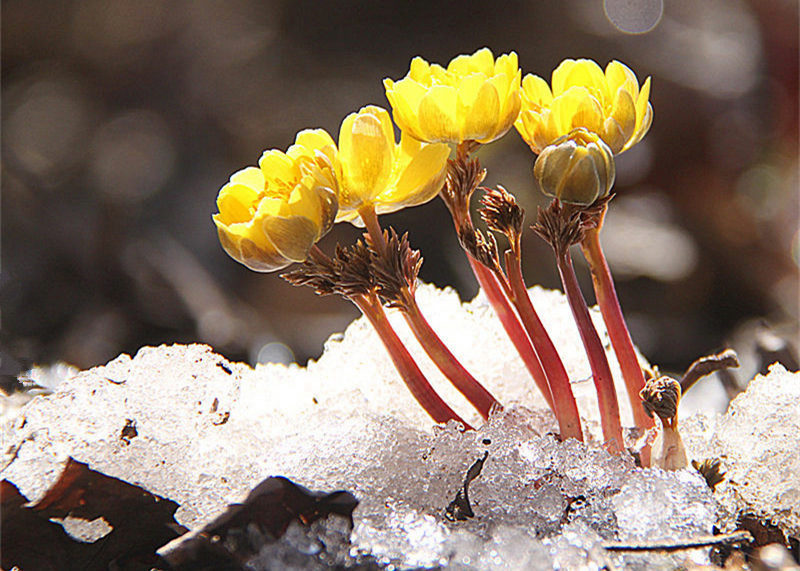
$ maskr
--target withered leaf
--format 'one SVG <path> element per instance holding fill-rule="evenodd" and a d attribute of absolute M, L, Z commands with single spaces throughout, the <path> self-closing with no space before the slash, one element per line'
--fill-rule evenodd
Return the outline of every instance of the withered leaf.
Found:
<path fill-rule="evenodd" d="M 462 489 L 459 489 L 454 500 L 449 504 L 445 510 L 445 517 L 451 521 L 463 521 L 474 516 L 469 497 L 469 486 L 473 480 L 477 478 L 480 474 L 484 464 L 489 454 L 487 450 L 482 458 L 475 461 L 469 469 L 465 477 Z"/>
<path fill-rule="evenodd" d="M 85 464 L 69 458 L 58 480 L 37 504 L 26 506 L 27 501 L 10 482 L 2 481 L 3 504 L 2 509 L 2 567 L 8 569 L 17 566 L 23 569 L 45 569 L 97 571 L 113 568 L 130 570 L 149 569 L 157 562 L 156 549 L 187 531 L 173 520 L 178 504 L 153 494 L 137 486 L 92 470 Z M 71 538 L 60 525 L 51 522 L 50 518 L 65 518 L 69 516 L 90 521 L 103 517 L 113 528 L 110 533 L 93 543 L 85 543 Z"/>
<path fill-rule="evenodd" d="M 293 521 L 307 526 L 334 513 L 347 518 L 352 528 L 352 514 L 359 501 L 351 493 L 344 491 L 328 493 L 311 491 L 283 477 L 269 477 L 254 488 L 243 503 L 230 505 L 226 511 L 198 531 L 189 533 L 166 546 L 158 552 L 173 570 L 198 569 L 236 569 L 258 554 L 261 548 L 278 540 Z"/>

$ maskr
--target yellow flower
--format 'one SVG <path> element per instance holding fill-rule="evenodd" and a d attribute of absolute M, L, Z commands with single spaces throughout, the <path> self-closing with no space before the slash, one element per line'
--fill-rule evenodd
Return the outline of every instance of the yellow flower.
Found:
<path fill-rule="evenodd" d="M 400 144 L 395 143 L 394 129 L 389 114 L 385 109 L 375 106 L 367 106 L 347 116 L 343 121 L 340 128 L 338 149 L 333 141 L 324 131 L 304 132 L 298 135 L 298 143 L 302 143 L 305 151 L 325 156 L 334 166 L 339 189 L 338 200 L 339 210 L 336 221 L 349 221 L 362 226 L 358 212 L 359 208 L 372 206 L 378 214 L 393 212 L 403 208 L 422 204 L 434 198 L 443 186 L 450 149 L 446 144 L 425 144 L 402 134 Z"/>
<path fill-rule="evenodd" d="M 569 133 L 574 129 L 582 127 L 599 135 L 615 154 L 625 151 L 642 139 L 651 126 L 653 111 L 649 102 L 650 82 L 649 76 L 640 89 L 636 76 L 628 67 L 617 61 L 610 62 L 604 72 L 594 61 L 585 59 L 576 60 L 566 59 L 552 72 L 552 90 L 545 80 L 535 75 L 526 75 L 522 82 L 522 110 L 515 124 L 516 128 L 535 153 L 539 153 L 556 139 Z"/>
<path fill-rule="evenodd" d="M 615 177 L 615 164 L 613 154 L 608 146 L 596 135 L 584 129 L 576 129 L 572 133 L 558 139 L 552 144 L 544 148 L 534 164 L 534 175 L 544 193 L 567 203 L 585 205 L 590 205 L 598 199 L 606 196 L 613 185 Z"/>
<path fill-rule="evenodd" d="M 495 59 L 490 49 L 483 48 L 470 55 L 461 55 L 451 60 L 446 69 L 437 64 L 430 64 L 419 56 L 412 60 L 408 74 L 400 80 L 383 79 L 387 97 L 393 109 L 394 119 L 401 130 L 422 141 L 458 143 L 469 140 L 487 144 L 501 137 L 511 128 L 519 113 L 521 103 L 520 94 L 520 72 L 516 53 L 512 52 Z"/>
<path fill-rule="evenodd" d="M 311 248 L 333 225 L 337 210 L 337 185 L 332 163 L 324 151 L 303 146 L 303 140 L 331 138 L 323 131 L 305 131 L 298 135 L 296 142 L 286 153 L 276 150 L 264 151 L 257 167 L 248 167 L 235 173 L 220 191 L 217 200 L 218 213 L 212 217 L 222 246 L 231 257 L 253 270 L 263 272 L 280 270 L 292 263 L 305 260 Z"/>

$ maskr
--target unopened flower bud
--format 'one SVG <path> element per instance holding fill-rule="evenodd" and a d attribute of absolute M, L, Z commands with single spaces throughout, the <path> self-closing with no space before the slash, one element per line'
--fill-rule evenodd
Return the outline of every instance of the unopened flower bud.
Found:
<path fill-rule="evenodd" d="M 534 164 L 534 175 L 544 193 L 566 203 L 582 205 L 590 205 L 600 198 L 607 196 L 615 181 L 615 164 L 613 154 L 607 145 L 596 135 L 582 128 L 573 131 L 557 140 L 542 151 Z"/>

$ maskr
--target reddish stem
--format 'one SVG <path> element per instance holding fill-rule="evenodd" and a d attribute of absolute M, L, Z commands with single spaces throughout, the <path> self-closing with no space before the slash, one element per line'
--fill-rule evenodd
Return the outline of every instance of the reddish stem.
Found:
<path fill-rule="evenodd" d="M 461 364 L 441 340 L 423 316 L 415 299 L 413 292 L 406 290 L 405 301 L 405 307 L 402 312 L 408 324 L 423 348 L 431 359 L 448 379 L 469 401 L 477 409 L 484 419 L 488 419 L 489 413 L 495 406 L 500 407 L 499 403 Z M 359 208 L 359 213 L 379 255 L 387 255 L 387 245 L 373 205 L 366 205 Z"/>
<path fill-rule="evenodd" d="M 489 391 L 468 372 L 446 346 L 432 328 L 421 312 L 412 292 L 407 292 L 405 302 L 405 308 L 401 310 L 409 326 L 429 356 L 439 369 L 479 412 L 484 419 L 488 419 L 489 413 L 495 408 L 502 408 L 500 404 Z"/>
<path fill-rule="evenodd" d="M 352 300 L 367 318 L 377 332 L 388 352 L 396 368 L 405 382 L 413 396 L 436 423 L 446 423 L 451 420 L 455 420 L 464 425 L 467 430 L 472 428 L 441 399 L 427 380 L 393 329 L 380 302 L 375 297 L 369 298 L 361 296 Z"/>
<path fill-rule="evenodd" d="M 624 379 L 634 418 L 635 425 L 640 428 L 652 427 L 652 419 L 649 418 L 641 405 L 639 394 L 645 383 L 644 375 L 634 348 L 633 342 L 622 313 L 610 270 L 600 245 L 599 232 L 602 222 L 602 217 L 598 227 L 587 231 L 580 245 L 583 253 L 590 267 L 596 299 L 600 309 Z"/>
<path fill-rule="evenodd" d="M 556 410 L 547 377 L 540 361 L 528 335 L 521 325 L 517 315 L 514 310 L 495 275 L 486 267 L 474 259 L 467 252 L 467 257 L 480 286 L 501 322 L 503 327 L 526 367 L 551 410 Z"/>
<path fill-rule="evenodd" d="M 589 361 L 598 398 L 600 416 L 604 439 L 608 448 L 614 451 L 622 451 L 623 444 L 619 411 L 612 375 L 600 338 L 592 322 L 587 305 L 579 287 L 569 251 L 565 248 L 563 252 L 556 252 L 557 263 L 563 286 Z"/>
<path fill-rule="evenodd" d="M 522 274 L 519 251 L 511 249 L 505 253 L 506 272 L 513 297 L 512 301 L 531 340 L 547 376 L 555 405 L 554 411 L 559 423 L 561 435 L 564 439 L 572 437 L 582 442 L 583 438 L 580 422 L 580 417 L 567 372 L 553 343 L 532 304 Z"/>

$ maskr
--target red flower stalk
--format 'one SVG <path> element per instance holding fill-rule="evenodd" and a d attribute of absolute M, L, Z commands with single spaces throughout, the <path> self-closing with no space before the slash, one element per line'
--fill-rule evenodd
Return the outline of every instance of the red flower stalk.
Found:
<path fill-rule="evenodd" d="M 488 241 L 474 228 L 469 209 L 470 198 L 485 177 L 485 170 L 481 168 L 478 160 L 469 160 L 469 152 L 479 145 L 473 141 L 466 141 L 458 145 L 456 159 L 449 161 L 445 186 L 440 195 L 450 211 L 457 234 L 479 285 L 499 319 L 508 336 L 551 410 L 555 410 L 554 401 L 550 385 L 536 350 L 522 324 L 511 301 L 510 287 L 502 273 L 493 271 L 499 266 L 493 240 Z"/>
<path fill-rule="evenodd" d="M 569 250 L 570 246 L 580 242 L 584 229 L 581 224 L 580 210 L 564 208 L 558 200 L 554 200 L 548 208 L 540 211 L 535 229 L 553 248 L 563 286 L 589 361 L 597 394 L 603 435 L 609 450 L 622 451 L 624 444 L 622 437 L 619 409 L 611 372 L 602 343 L 591 319 L 587 304 L 578 284 Z"/>
<path fill-rule="evenodd" d="M 487 420 L 491 411 L 502 407 L 495 397 L 467 371 L 436 333 L 422 313 L 416 301 L 415 294 L 417 275 L 422 262 L 419 252 L 411 250 L 406 236 L 399 238 L 393 229 L 390 238 L 380 228 L 375 210 L 370 207 L 365 207 L 358 211 L 366 226 L 375 254 L 372 261 L 374 279 L 378 288 L 378 292 L 391 306 L 399 309 L 420 344 L 434 363 L 445 376 L 479 412 Z"/>
<path fill-rule="evenodd" d="M 464 425 L 467 430 L 472 428 L 440 398 L 412 358 L 392 327 L 379 300 L 375 297 L 362 296 L 352 299 L 370 322 L 380 337 L 396 368 L 414 397 L 436 423 L 445 423 L 453 419 Z"/>
<path fill-rule="evenodd" d="M 636 426 L 642 429 L 651 426 L 652 422 L 641 405 L 640 392 L 645 384 L 645 378 L 621 309 L 610 270 L 600 244 L 599 235 L 608 206 L 607 201 L 594 216 L 594 226 L 587 228 L 580 243 L 581 249 L 590 267 L 595 295 L 624 379 Z"/>
<path fill-rule="evenodd" d="M 353 302 L 368 319 L 378 334 L 398 372 L 414 397 L 435 422 L 442 424 L 454 419 L 468 429 L 472 428 L 439 397 L 405 347 L 392 327 L 377 295 L 371 273 L 371 252 L 362 241 L 347 249 L 337 247 L 336 256 L 332 258 L 323 253 L 316 245 L 312 247 L 309 258 L 297 268 L 280 276 L 294 285 L 309 285 L 320 295 L 339 294 Z"/>
<path fill-rule="evenodd" d="M 521 237 L 523 228 L 524 212 L 517 204 L 515 198 L 502 187 L 495 189 L 484 189 L 485 193 L 481 201 L 482 207 L 479 213 L 491 231 L 505 235 L 511 248 L 505 252 L 505 275 L 498 264 L 494 264 L 493 268 L 498 280 L 508 283 L 509 298 L 514 305 L 524 328 L 535 349 L 546 375 L 553 399 L 553 409 L 558 421 L 562 437 L 582 440 L 583 436 L 580 423 L 580 417 L 567 372 L 559 355 L 552 341 L 533 306 L 523 278 L 521 264 Z"/>

